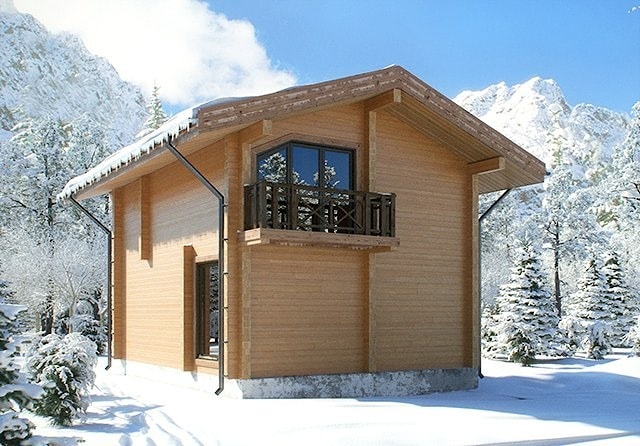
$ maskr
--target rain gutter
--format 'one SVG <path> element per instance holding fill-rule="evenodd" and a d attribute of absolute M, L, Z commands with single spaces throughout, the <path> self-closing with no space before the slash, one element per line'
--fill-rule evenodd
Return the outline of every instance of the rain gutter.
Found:
<path fill-rule="evenodd" d="M 74 206 L 91 219 L 107 236 L 108 241 L 107 246 L 107 285 L 106 289 L 107 307 L 107 365 L 104 370 L 109 370 L 112 365 L 112 231 L 108 228 L 96 217 L 76 200 L 71 194 L 68 198 Z"/>
<path fill-rule="evenodd" d="M 482 248 L 481 250 L 482 242 L 482 223 L 487 216 L 511 193 L 513 189 L 506 189 L 480 216 L 478 220 L 478 294 L 478 298 L 481 306 L 482 298 Z M 482 365 L 481 344 L 480 347 L 480 354 L 478 360 L 478 374 L 479 378 L 484 378 L 482 371 Z M 479 315 L 480 319 L 481 322 L 481 315 Z M 481 338 L 479 342 L 481 343 Z"/>
<path fill-rule="evenodd" d="M 205 178 L 203 174 L 184 157 L 171 142 L 171 136 L 168 136 L 166 143 L 167 148 L 177 159 L 182 164 L 213 194 L 218 201 L 218 275 L 219 279 L 218 294 L 219 309 L 218 316 L 219 337 L 218 372 L 218 388 L 215 392 L 216 395 L 220 395 L 224 389 L 224 354 L 226 341 L 224 335 L 224 313 L 225 309 L 224 292 L 224 244 L 225 240 L 224 235 L 224 214 L 226 206 L 224 195 L 210 182 Z"/>

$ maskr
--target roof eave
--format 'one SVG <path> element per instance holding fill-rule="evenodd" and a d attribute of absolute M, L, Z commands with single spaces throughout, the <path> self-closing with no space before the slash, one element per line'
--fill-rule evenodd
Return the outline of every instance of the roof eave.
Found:
<path fill-rule="evenodd" d="M 295 87 L 262 96 L 216 101 L 193 108 L 191 124 L 174 136 L 180 138 L 181 149 L 190 147 L 182 144 L 190 139 L 196 142 L 211 141 L 260 121 L 274 119 L 282 119 L 298 114 L 307 113 L 352 102 L 366 101 L 368 108 L 388 108 L 390 112 L 427 134 L 435 138 L 470 162 L 475 162 L 498 156 L 504 156 L 508 161 L 508 169 L 515 169 L 517 175 L 506 175 L 503 180 L 494 182 L 515 187 L 543 181 L 545 169 L 543 163 L 516 144 L 400 66 L 392 66 L 384 69 L 320 83 Z M 154 143 L 140 152 L 139 156 L 116 167 L 102 176 L 96 177 L 94 168 L 92 181 L 79 182 L 80 187 L 70 187 L 72 180 L 58 197 L 74 195 L 79 199 L 111 191 L 135 172 L 140 175 L 151 168 L 173 161 L 161 152 L 166 140 L 161 131 Z"/>

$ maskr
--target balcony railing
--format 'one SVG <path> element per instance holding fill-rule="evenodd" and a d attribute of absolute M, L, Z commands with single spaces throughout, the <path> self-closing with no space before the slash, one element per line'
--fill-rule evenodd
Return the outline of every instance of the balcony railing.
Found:
<path fill-rule="evenodd" d="M 245 230 L 263 228 L 370 235 L 388 237 L 395 237 L 395 194 L 380 193 L 333 189 L 328 189 L 296 184 L 287 184 L 261 181 L 254 184 L 245 186 Z"/>

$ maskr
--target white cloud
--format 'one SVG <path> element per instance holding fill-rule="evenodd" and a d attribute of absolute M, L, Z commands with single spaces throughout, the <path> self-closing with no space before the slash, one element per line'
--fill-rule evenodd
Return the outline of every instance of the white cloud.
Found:
<path fill-rule="evenodd" d="M 255 95 L 274 91 L 291 86 L 297 81 L 294 75 L 275 66 L 258 40 L 253 25 L 247 21 L 230 19 L 209 9 L 205 2 L 194 0 L 14 0 L 15 6 L 19 11 L 31 14 L 53 32 L 66 31 L 79 35 L 91 53 L 106 57 L 124 79 L 138 85 L 149 95 L 154 83 L 160 87 L 161 98 L 165 104 L 187 106 L 218 97 Z"/>

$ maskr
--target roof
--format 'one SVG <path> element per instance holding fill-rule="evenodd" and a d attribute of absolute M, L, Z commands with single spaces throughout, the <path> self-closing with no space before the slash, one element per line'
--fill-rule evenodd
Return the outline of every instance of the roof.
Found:
<path fill-rule="evenodd" d="M 262 96 L 220 99 L 191 108 L 177 114 L 157 130 L 134 143 L 117 151 L 86 173 L 70 180 L 58 196 L 60 200 L 72 196 L 83 198 L 109 192 L 134 178 L 152 171 L 175 160 L 166 149 L 165 144 L 168 139 L 175 139 L 184 155 L 260 121 L 280 119 L 342 104 L 365 101 L 369 111 L 384 109 L 438 141 L 467 160 L 475 173 L 481 173 L 479 189 L 481 193 L 543 182 L 545 171 L 544 163 L 400 66 L 392 66 L 380 70 L 310 85 L 294 87 Z"/>

